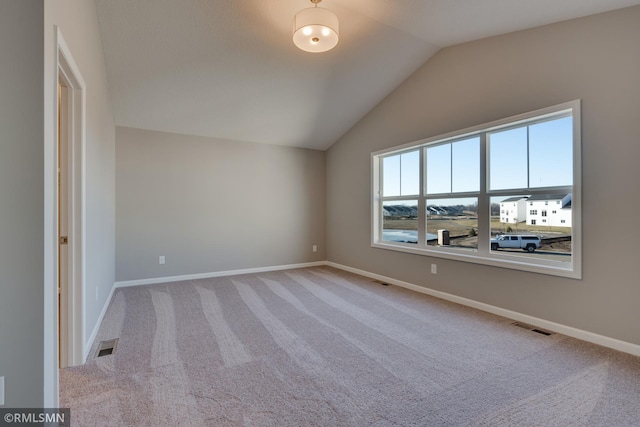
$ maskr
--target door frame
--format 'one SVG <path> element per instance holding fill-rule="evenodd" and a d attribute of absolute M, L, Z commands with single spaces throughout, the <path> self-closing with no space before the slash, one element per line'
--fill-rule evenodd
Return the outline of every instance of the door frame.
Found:
<path fill-rule="evenodd" d="M 86 249 L 85 240 L 85 156 L 86 134 L 86 84 L 60 31 L 56 27 L 56 102 L 54 117 L 58 118 L 57 83 L 61 82 L 66 88 L 66 93 L 63 118 L 65 131 L 67 138 L 67 154 L 66 158 L 67 172 L 67 227 L 68 233 L 67 280 L 61 284 L 61 307 L 66 307 L 66 313 L 58 313 L 56 301 L 56 318 L 61 318 L 60 336 L 56 336 L 55 342 L 60 344 L 60 367 L 79 365 L 84 362 L 83 352 L 84 321 L 85 307 L 84 300 Z M 58 121 L 55 119 L 55 148 L 57 152 Z M 56 185 L 55 195 L 56 207 L 58 202 L 58 190 Z M 54 267 L 58 269 L 57 251 L 56 251 Z M 58 239 L 56 226 L 56 243 Z"/>

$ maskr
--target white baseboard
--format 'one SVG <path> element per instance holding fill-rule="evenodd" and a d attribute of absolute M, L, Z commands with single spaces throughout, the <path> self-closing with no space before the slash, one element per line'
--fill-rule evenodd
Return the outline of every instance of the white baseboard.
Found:
<path fill-rule="evenodd" d="M 640 357 L 640 345 L 635 344 L 557 323 L 502 308 L 462 297 L 428 288 L 355 268 L 327 261 L 326 265 L 395 285 L 438 298 L 481 310 L 487 312 L 525 323 L 585 341 L 634 355 Z"/>
<path fill-rule="evenodd" d="M 105 301 L 105 303 L 91 333 L 87 341 L 83 345 L 83 358 L 82 356 L 83 363 L 86 363 L 89 353 L 96 338 L 98 332 L 103 320 L 111 301 L 116 288 L 115 283 L 111 289 L 109 294 Z"/>
<path fill-rule="evenodd" d="M 164 277 L 115 282 L 114 288 L 124 287 L 173 282 L 217 277 L 230 276 L 245 274 L 250 274 L 282 270 L 321 266 L 327 265 L 326 261 L 320 261 L 316 262 L 312 262 L 286 265 L 264 267 L 222 271 L 206 273 L 193 274 L 176 276 Z"/>

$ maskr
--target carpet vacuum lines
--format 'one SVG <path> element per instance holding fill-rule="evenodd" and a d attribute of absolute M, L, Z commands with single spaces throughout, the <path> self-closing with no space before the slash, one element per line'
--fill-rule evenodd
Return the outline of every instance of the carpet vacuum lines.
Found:
<path fill-rule="evenodd" d="M 60 369 L 60 406 L 72 409 L 72 426 L 167 426 L 262 427 L 317 426 L 321 427 L 454 426 L 551 426 L 640 427 L 640 357 L 605 348 L 557 333 L 547 337 L 512 325 L 512 320 L 396 286 L 380 286 L 367 277 L 325 266 L 284 271 L 272 271 L 115 289 L 90 353 L 94 355 L 98 342 L 119 338 L 117 352 L 98 358 L 89 357 L 85 365 Z"/>
<path fill-rule="evenodd" d="M 397 357 L 390 357 L 389 352 L 377 348 L 364 342 L 358 338 L 310 311 L 305 305 L 284 286 L 279 282 L 264 278 L 259 278 L 266 284 L 269 289 L 300 312 L 309 317 L 338 334 L 368 357 L 369 357 L 385 369 L 392 375 L 402 381 L 417 393 L 426 388 L 430 390 L 441 388 L 440 384 L 434 381 L 427 375 L 428 371 L 427 366 L 418 373 L 410 371 L 406 369 L 407 362 Z M 425 363 L 422 361 L 414 360 L 410 363 L 418 364 Z"/>

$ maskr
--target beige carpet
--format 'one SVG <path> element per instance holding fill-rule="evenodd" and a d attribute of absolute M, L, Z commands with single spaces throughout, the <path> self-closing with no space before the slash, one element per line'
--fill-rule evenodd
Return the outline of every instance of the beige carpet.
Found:
<path fill-rule="evenodd" d="M 640 426 L 640 359 L 559 335 L 546 336 L 511 325 L 509 320 L 334 269 L 323 267 L 117 289 L 100 329 L 97 341 L 120 338 L 116 354 L 94 359 L 95 346 L 87 365 L 61 370 L 61 406 L 71 408 L 72 424 L 78 426 L 554 426 Z"/>

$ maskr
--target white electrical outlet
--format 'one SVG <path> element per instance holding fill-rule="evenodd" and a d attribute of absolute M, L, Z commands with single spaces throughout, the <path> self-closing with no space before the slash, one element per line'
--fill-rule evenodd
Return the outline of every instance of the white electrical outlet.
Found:
<path fill-rule="evenodd" d="M 437 264 L 431 264 L 431 273 L 433 274 L 437 274 Z"/>
<path fill-rule="evenodd" d="M 164 265 L 165 263 L 165 256 L 159 256 L 159 263 L 160 265 Z"/>
<path fill-rule="evenodd" d="M 4 376 L 3 376 L 1 377 L 0 378 L 0 406 L 3 406 L 5 403 L 4 381 Z"/>
<path fill-rule="evenodd" d="M 315 252 L 317 252 L 317 245 L 313 245 L 312 247 L 312 251 Z"/>

